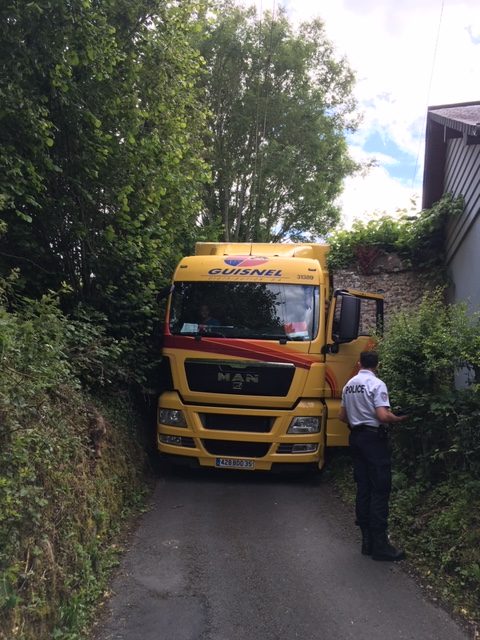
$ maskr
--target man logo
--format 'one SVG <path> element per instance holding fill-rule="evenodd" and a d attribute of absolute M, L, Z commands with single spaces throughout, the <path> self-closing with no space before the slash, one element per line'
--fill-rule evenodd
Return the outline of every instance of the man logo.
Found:
<path fill-rule="evenodd" d="M 243 374 L 239 373 L 219 372 L 217 376 L 217 381 L 220 382 L 231 383 L 233 390 L 242 390 L 245 383 L 248 384 L 259 384 L 259 374 L 253 374 L 249 373 Z"/>

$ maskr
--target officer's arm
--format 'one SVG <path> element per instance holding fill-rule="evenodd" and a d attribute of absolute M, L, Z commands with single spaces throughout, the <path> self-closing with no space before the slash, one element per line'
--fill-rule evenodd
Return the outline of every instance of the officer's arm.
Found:
<path fill-rule="evenodd" d="M 346 423 L 348 423 L 348 419 L 346 411 L 344 406 L 341 406 L 340 409 L 338 416 L 338 418 L 342 421 Z"/>
<path fill-rule="evenodd" d="M 409 418 L 407 415 L 398 416 L 391 412 L 390 407 L 376 407 L 376 415 L 379 421 L 384 424 L 388 423 L 392 423 L 401 422 Z"/>

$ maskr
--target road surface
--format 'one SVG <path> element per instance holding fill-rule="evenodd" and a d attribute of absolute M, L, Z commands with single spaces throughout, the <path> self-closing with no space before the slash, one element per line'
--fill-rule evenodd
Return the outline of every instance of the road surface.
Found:
<path fill-rule="evenodd" d="M 441 609 L 428 600 L 417 585 L 399 566 L 375 561 L 360 554 L 359 533 L 352 523 L 350 509 L 341 504 L 329 483 L 314 484 L 265 474 L 199 470 L 168 475 L 159 479 L 152 497 L 150 510 L 141 517 L 112 586 L 113 595 L 108 602 L 93 635 L 94 640 L 291 640 L 463 640 L 472 637 L 463 630 Z"/>

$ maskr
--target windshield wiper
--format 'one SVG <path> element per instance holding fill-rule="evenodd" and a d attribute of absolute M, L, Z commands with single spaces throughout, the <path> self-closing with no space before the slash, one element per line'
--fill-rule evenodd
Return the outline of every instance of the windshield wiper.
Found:
<path fill-rule="evenodd" d="M 225 338 L 227 336 L 223 332 L 216 330 L 209 330 L 207 331 L 200 331 L 182 332 L 176 335 L 179 335 L 189 337 L 193 337 L 197 339 L 212 337 L 221 337 Z"/>
<path fill-rule="evenodd" d="M 281 343 L 284 344 L 289 341 L 303 341 L 304 337 L 290 337 L 283 333 L 276 334 L 272 333 L 239 333 L 233 332 L 232 335 L 227 336 L 231 338 L 257 340 L 277 340 Z M 199 340 L 203 338 L 215 337 L 226 338 L 226 334 L 217 330 L 208 330 L 210 331 L 182 332 L 176 335 L 179 335 L 189 337 L 193 337 Z"/>
<path fill-rule="evenodd" d="M 263 334 L 258 334 L 250 337 L 253 339 L 261 339 L 278 340 L 282 343 L 286 343 L 286 342 L 291 339 L 285 334 L 261 333 Z"/>

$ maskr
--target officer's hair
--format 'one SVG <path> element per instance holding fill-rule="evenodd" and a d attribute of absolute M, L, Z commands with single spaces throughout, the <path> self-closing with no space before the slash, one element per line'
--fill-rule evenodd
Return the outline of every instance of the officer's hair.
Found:
<path fill-rule="evenodd" d="M 379 358 L 377 353 L 373 351 L 365 351 L 360 354 L 360 363 L 362 367 L 368 369 L 372 369 L 376 368 L 378 364 Z"/>

